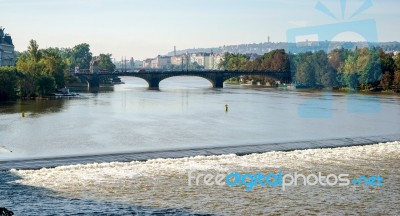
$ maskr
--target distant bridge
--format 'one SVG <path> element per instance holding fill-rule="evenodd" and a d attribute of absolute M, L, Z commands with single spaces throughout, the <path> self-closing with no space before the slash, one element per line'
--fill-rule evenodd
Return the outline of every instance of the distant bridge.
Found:
<path fill-rule="evenodd" d="M 148 83 L 150 89 L 159 89 L 159 83 L 163 80 L 171 77 L 182 76 L 190 76 L 201 77 L 210 81 L 214 88 L 223 88 L 223 83 L 227 80 L 234 77 L 247 76 L 265 76 L 282 82 L 283 83 L 287 83 L 291 82 L 291 75 L 290 71 L 270 71 L 264 70 L 242 71 L 224 71 L 206 70 L 202 71 L 194 70 L 190 70 L 186 71 L 160 71 L 130 72 L 108 73 L 110 72 L 96 73 L 76 73 L 75 75 L 84 80 L 88 82 L 90 87 L 99 87 L 102 80 L 107 79 L 111 79 L 116 77 L 127 76 L 140 78 L 144 80 Z"/>

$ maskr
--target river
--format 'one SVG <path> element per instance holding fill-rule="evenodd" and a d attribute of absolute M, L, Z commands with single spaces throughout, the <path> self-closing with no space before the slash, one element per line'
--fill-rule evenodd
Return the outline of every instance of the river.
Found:
<path fill-rule="evenodd" d="M 136 212 L 182 214 L 204 213 L 229 215 L 236 214 L 276 212 L 281 213 L 332 213 L 339 209 L 328 209 L 304 208 L 304 202 L 288 202 L 287 199 L 300 197 L 303 192 L 308 199 L 319 193 L 327 193 L 311 204 L 325 206 L 332 203 L 319 203 L 331 196 L 337 197 L 344 196 L 347 201 L 355 198 L 382 203 L 372 211 L 378 213 L 386 208 L 386 214 L 396 212 L 394 198 L 370 199 L 368 193 L 382 194 L 399 192 L 399 186 L 390 185 L 381 190 L 365 191 L 353 196 L 343 189 L 336 191 L 325 189 L 315 190 L 295 189 L 292 197 L 277 190 L 271 194 L 276 202 L 283 202 L 282 205 L 263 205 L 264 199 L 252 200 L 251 196 L 264 194 L 260 188 L 253 194 L 237 190 L 232 194 L 243 197 L 245 203 L 222 200 L 227 191 L 223 189 L 197 188 L 187 191 L 185 175 L 188 169 L 203 170 L 266 170 L 265 164 L 255 164 L 261 158 L 255 155 L 245 156 L 232 156 L 229 149 L 250 146 L 282 146 L 286 143 L 291 143 L 290 148 L 281 150 L 301 148 L 299 142 L 318 140 L 337 140 L 340 144 L 344 140 L 352 140 L 353 144 L 362 137 L 378 137 L 377 142 L 386 137 L 398 137 L 400 130 L 400 97 L 393 95 L 345 93 L 325 91 L 294 91 L 227 85 L 222 89 L 213 89 L 208 81 L 198 78 L 174 77 L 161 82 L 159 91 L 148 90 L 146 81 L 127 77 L 122 79 L 126 84 L 95 93 L 83 92 L 76 98 L 57 100 L 20 101 L 13 103 L 0 104 L 0 162 L 49 158 L 114 154 L 112 161 L 118 161 L 118 155 L 157 151 L 162 152 L 183 150 L 210 151 L 206 149 L 222 148 L 228 155 L 208 158 L 158 159 L 145 162 L 107 163 L 92 166 L 77 163 L 73 166 L 33 170 L 36 161 L 26 162 L 23 170 L 3 169 L 0 205 L 8 207 L 23 215 L 34 208 L 36 213 L 51 214 L 52 208 L 58 209 L 58 213 L 75 214 L 92 212 L 118 212 L 125 214 Z M 279 156 L 268 169 L 299 170 L 316 171 L 315 167 L 336 172 L 345 170 L 357 174 L 365 173 L 378 174 L 381 169 L 371 169 L 366 161 L 374 160 L 374 156 L 383 157 L 379 164 L 388 178 L 399 179 L 399 172 L 392 168 L 399 165 L 399 142 L 366 147 L 348 147 L 343 150 L 316 150 L 312 168 L 305 162 L 298 161 L 292 153 L 265 153 L 267 158 Z M 157 173 L 161 175 L 160 184 L 148 183 L 149 178 L 154 180 Z M 362 207 L 349 204 L 346 209 L 359 208 L 361 213 L 366 213 Z M 353 170 L 346 166 L 352 162 L 360 168 Z M 176 181 L 176 189 L 171 188 L 170 180 Z M 340 154 L 345 156 L 339 162 L 335 159 Z M 309 142 L 308 147 L 313 148 L 313 142 Z M 321 147 L 315 142 L 314 148 Z M 315 165 L 324 160 L 323 165 Z M 202 200 L 203 206 L 195 198 Z M 253 164 L 247 167 L 243 164 Z"/>

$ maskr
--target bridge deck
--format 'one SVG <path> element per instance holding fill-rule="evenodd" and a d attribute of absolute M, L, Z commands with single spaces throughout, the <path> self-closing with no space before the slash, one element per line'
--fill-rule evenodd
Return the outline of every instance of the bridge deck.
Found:
<path fill-rule="evenodd" d="M 99 85 L 99 78 L 107 78 L 119 76 L 128 76 L 141 78 L 148 82 L 150 88 L 158 88 L 161 81 L 168 78 L 176 76 L 192 76 L 201 77 L 206 79 L 210 81 L 215 88 L 223 88 L 223 83 L 227 80 L 234 77 L 243 76 L 249 76 L 253 75 L 258 76 L 266 76 L 279 81 L 286 83 L 291 82 L 291 75 L 290 71 L 276 71 L 258 70 L 228 71 L 204 70 L 200 71 L 196 70 L 178 71 L 153 71 L 131 72 L 107 73 L 76 73 L 75 75 L 88 81 L 90 85 L 95 87 Z"/>

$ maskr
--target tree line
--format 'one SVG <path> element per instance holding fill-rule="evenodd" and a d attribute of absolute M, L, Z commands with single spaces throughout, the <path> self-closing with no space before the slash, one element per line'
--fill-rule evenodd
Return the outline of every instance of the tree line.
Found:
<path fill-rule="evenodd" d="M 71 83 L 80 81 L 70 72 L 76 69 L 74 68 L 89 69 L 93 56 L 90 50 L 90 45 L 85 43 L 77 45 L 72 48 L 53 48 L 41 49 L 35 40 L 30 40 L 27 51 L 21 52 L 16 52 L 17 60 L 15 67 L 0 67 L 0 100 L 12 100 L 18 97 L 28 98 L 48 95 L 56 90 L 64 87 Z M 111 54 L 100 54 L 98 65 L 100 70 L 114 71 L 115 67 L 111 59 Z"/>
<path fill-rule="evenodd" d="M 294 83 L 309 88 L 343 88 L 369 90 L 382 88 L 383 90 L 396 89 L 400 89 L 400 54 L 386 53 L 381 49 L 373 47 L 374 48 L 348 49 L 335 49 L 328 53 L 324 51 L 299 53 L 297 54 L 287 53 L 282 49 L 272 51 L 254 59 L 250 59 L 249 55 L 239 54 L 225 53 L 225 57 L 220 66 L 227 70 L 260 70 L 283 71 L 290 72 Z M 246 76 L 243 81 L 250 80 L 263 83 L 276 83 L 268 77 L 252 76 Z"/>

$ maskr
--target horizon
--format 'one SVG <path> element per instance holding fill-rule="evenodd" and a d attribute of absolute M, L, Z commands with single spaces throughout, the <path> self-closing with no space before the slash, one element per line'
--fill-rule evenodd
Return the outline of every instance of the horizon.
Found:
<path fill-rule="evenodd" d="M 0 0 L 3 8 L 1 24 L 13 38 L 16 51 L 26 51 L 30 39 L 36 40 L 42 49 L 50 47 L 69 48 L 81 43 L 89 43 L 93 54 L 108 53 L 112 54 L 114 58 L 118 59 L 124 56 L 140 60 L 166 54 L 172 51 L 175 45 L 178 50 L 232 46 L 244 44 L 258 44 L 267 42 L 269 36 L 272 43 L 288 43 L 286 36 L 288 30 L 296 28 L 304 28 L 372 19 L 376 22 L 377 42 L 397 42 L 400 37 L 400 31 L 394 29 L 392 23 L 400 22 L 400 16 L 396 9 L 400 3 L 394 0 L 382 1 L 373 1 L 373 5 L 357 14 L 357 11 L 365 1 L 359 0 L 347 1 L 346 10 L 340 15 L 339 1 L 326 0 L 321 2 L 328 8 L 330 12 L 323 12 L 316 10 L 317 0 L 309 2 L 295 2 L 271 0 L 267 1 L 254 0 L 248 1 L 238 1 L 234 4 L 227 0 L 194 2 L 186 2 L 182 0 L 159 1 L 153 0 L 146 1 L 136 0 L 132 1 L 124 0 L 111 1 L 107 0 L 98 1 L 68 0 L 42 0 L 33 2 L 26 0 Z M 361 41 L 359 35 L 347 35 L 343 41 Z"/>

